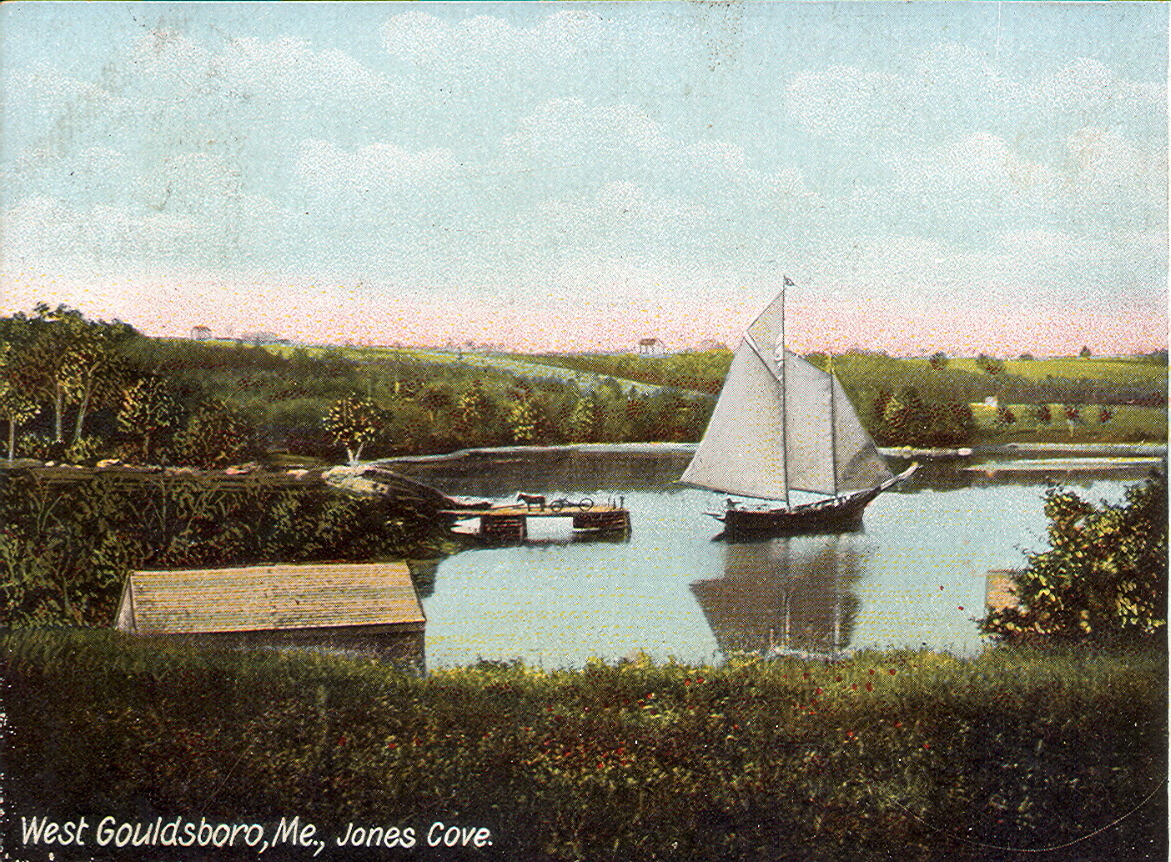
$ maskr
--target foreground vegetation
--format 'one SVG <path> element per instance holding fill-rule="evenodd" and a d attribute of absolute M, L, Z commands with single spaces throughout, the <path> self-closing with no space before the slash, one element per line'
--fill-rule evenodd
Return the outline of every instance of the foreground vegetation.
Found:
<path fill-rule="evenodd" d="M 17 848 L 19 816 L 102 817 L 153 823 L 156 817 L 269 824 L 297 814 L 331 836 L 343 835 L 347 823 L 415 829 L 421 858 L 463 858 L 457 850 L 429 851 L 422 838 L 433 821 L 489 828 L 493 844 L 466 857 L 529 860 L 1013 859 L 1043 849 L 1045 859 L 1166 859 L 1166 663 L 1162 648 L 1124 654 L 997 649 L 970 660 L 932 653 L 864 653 L 838 663 L 743 659 L 718 667 L 661 666 L 640 660 L 550 672 L 517 664 L 487 664 L 411 678 L 377 664 L 307 653 L 216 653 L 128 640 L 108 632 L 40 631 L 7 634 L 2 640 L 8 721 L 4 783 L 9 848 Z M 403 850 L 342 851 L 332 844 L 323 858 L 403 858 Z"/>

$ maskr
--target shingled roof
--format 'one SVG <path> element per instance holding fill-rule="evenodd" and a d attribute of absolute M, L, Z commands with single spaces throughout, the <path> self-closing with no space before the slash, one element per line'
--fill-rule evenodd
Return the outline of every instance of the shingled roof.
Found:
<path fill-rule="evenodd" d="M 278 565 L 204 570 L 132 571 L 125 582 L 116 622 L 117 629 L 141 635 L 213 633 L 372 626 L 421 625 L 426 621 L 406 562 Z"/>

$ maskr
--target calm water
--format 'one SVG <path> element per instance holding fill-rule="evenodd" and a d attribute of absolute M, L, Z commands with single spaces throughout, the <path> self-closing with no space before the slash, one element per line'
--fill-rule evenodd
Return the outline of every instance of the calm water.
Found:
<path fill-rule="evenodd" d="M 886 493 L 868 507 L 862 533 L 732 543 L 715 539 L 721 524 L 702 513 L 720 508 L 723 496 L 672 485 L 689 456 L 671 451 L 650 455 L 632 453 L 530 453 L 395 467 L 456 495 L 504 500 L 519 490 L 600 501 L 621 497 L 631 512 L 632 530 L 627 541 L 573 542 L 569 519 L 531 519 L 529 542 L 521 546 L 465 550 L 441 561 L 430 584 L 423 588 L 429 668 L 517 658 L 545 667 L 580 666 L 593 656 L 610 661 L 642 652 L 660 661 L 719 662 L 732 651 L 776 648 L 815 652 L 872 647 L 927 647 L 968 654 L 982 646 L 973 619 L 982 615 L 988 571 L 1022 566 L 1023 552 L 1046 547 L 1043 496 L 1048 481 L 1060 481 L 1092 500 L 1120 501 L 1125 487 L 1141 478 L 1142 472 L 1091 477 L 1056 468 L 995 477 L 950 466 L 922 470 L 902 489 Z"/>

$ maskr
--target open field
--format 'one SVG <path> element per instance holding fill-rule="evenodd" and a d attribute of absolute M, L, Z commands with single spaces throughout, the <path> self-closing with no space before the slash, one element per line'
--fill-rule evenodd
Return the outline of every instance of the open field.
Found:
<path fill-rule="evenodd" d="M 1063 357 L 1027 360 L 1004 360 L 1004 374 L 1032 380 L 1043 380 L 1051 377 L 1056 378 L 1094 380 L 1123 385 L 1166 385 L 1167 375 L 1166 365 L 1144 357 Z M 956 358 L 949 360 L 948 367 L 974 372 L 979 371 L 975 358 Z M 922 362 L 926 365 L 926 360 L 906 360 L 910 362 Z"/>
<path fill-rule="evenodd" d="M 1163 441 L 1167 439 L 1167 411 L 1161 408 L 1120 405 L 1108 408 L 1106 413 L 1098 405 L 1083 405 L 1076 409 L 1076 418 L 1068 418 L 1065 404 L 1004 404 L 1000 405 L 972 404 L 972 409 L 982 444 L 996 444 L 1023 441 L 1057 443 L 1138 443 Z M 1048 422 L 1038 418 L 1039 411 L 1044 406 L 1050 410 Z M 1003 421 L 1008 414 L 1012 416 L 1011 424 Z"/>

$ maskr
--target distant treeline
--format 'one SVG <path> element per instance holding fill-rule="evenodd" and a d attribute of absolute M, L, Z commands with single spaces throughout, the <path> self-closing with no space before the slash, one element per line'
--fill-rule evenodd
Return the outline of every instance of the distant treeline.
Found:
<path fill-rule="evenodd" d="M 925 359 L 900 359 L 881 353 L 852 351 L 836 355 L 813 353 L 806 357 L 820 368 L 831 369 L 841 381 L 865 426 L 879 443 L 887 445 L 946 446 L 974 443 L 985 436 L 970 406 L 993 399 L 1000 403 L 1038 406 L 1031 415 L 1045 426 L 1069 413 L 1080 416 L 1079 405 L 1094 405 L 1108 409 L 1098 416 L 1112 417 L 1111 406 L 1159 407 L 1167 398 L 1166 351 L 1132 358 L 1108 360 L 1087 357 L 1037 360 L 1027 356 L 1009 362 L 982 354 L 973 360 L 951 359 L 941 352 Z M 732 351 L 722 349 L 662 356 L 633 354 L 539 355 L 537 361 L 582 372 L 610 375 L 718 395 L 732 358 Z M 1145 429 L 1113 428 L 1107 435 L 1113 440 L 1150 437 Z M 1001 430 L 1010 414 L 1001 414 L 997 430 Z M 1047 405 L 1058 405 L 1056 412 Z"/>
<path fill-rule="evenodd" d="M 548 365 L 549 375 L 520 373 L 514 367 L 442 361 L 401 350 L 264 346 L 147 338 L 124 323 L 89 320 L 75 308 L 40 306 L 33 312 L 0 319 L 0 422 L 7 433 L 7 455 L 84 462 L 114 457 L 127 462 L 183 464 L 211 468 L 279 452 L 336 462 L 345 456 L 371 458 L 488 446 L 585 442 L 696 441 L 701 437 L 732 357 L 724 349 L 659 356 L 627 354 L 524 357 L 528 362 Z M 1120 439 L 1156 439 L 1161 431 L 1136 424 L 1107 429 L 1112 405 L 1159 407 L 1167 398 L 1166 353 L 1131 359 L 1001 360 L 982 355 L 973 361 L 936 354 L 929 359 L 896 359 L 880 353 L 851 352 L 831 357 L 814 353 L 809 360 L 835 371 L 875 440 L 887 445 L 954 445 L 974 442 L 990 431 L 975 420 L 970 406 L 995 398 L 1003 404 L 1039 405 L 1032 419 L 1048 427 L 1047 415 L 1078 415 L 1078 404 L 1105 407 L 1092 431 Z M 581 385 L 560 369 L 601 374 L 601 384 Z M 655 392 L 638 391 L 630 380 L 659 386 Z"/>
<path fill-rule="evenodd" d="M 1014 403 L 1056 403 L 1158 406 L 1167 400 L 1166 351 L 1119 360 L 1075 359 L 1047 360 L 1021 359 L 1007 362 L 987 356 L 977 357 L 969 370 L 939 352 L 929 359 L 904 359 L 871 352 L 851 351 L 831 356 L 820 352 L 805 357 L 821 368 L 831 367 L 857 404 L 871 401 L 882 389 L 914 388 L 924 401 L 938 403 L 950 401 L 979 402 L 991 397 Z M 541 355 L 526 358 L 569 369 L 602 374 L 653 384 L 718 394 L 731 362 L 732 351 L 722 349 L 660 356 L 631 354 Z M 1046 371 L 1043 377 L 1012 373 L 1026 362 Z M 1118 366 L 1132 366 L 1133 373 L 1119 372 Z"/>
<path fill-rule="evenodd" d="M 523 377 L 505 370 L 426 361 L 405 352 L 367 351 L 339 348 L 283 348 L 146 338 L 124 323 L 88 320 L 75 309 L 40 306 L 31 317 L 20 314 L 0 320 L 0 420 L 7 425 L 10 455 L 85 462 L 113 456 L 127 462 L 185 464 L 210 468 L 254 458 L 277 449 L 336 462 L 346 450 L 345 442 L 327 422 L 332 407 L 346 399 L 358 399 L 368 408 L 369 432 L 364 440 L 363 457 L 446 451 L 463 447 L 580 442 L 682 441 L 699 439 L 714 401 L 708 396 L 665 389 L 643 395 L 613 379 L 587 390 L 557 377 Z"/>

